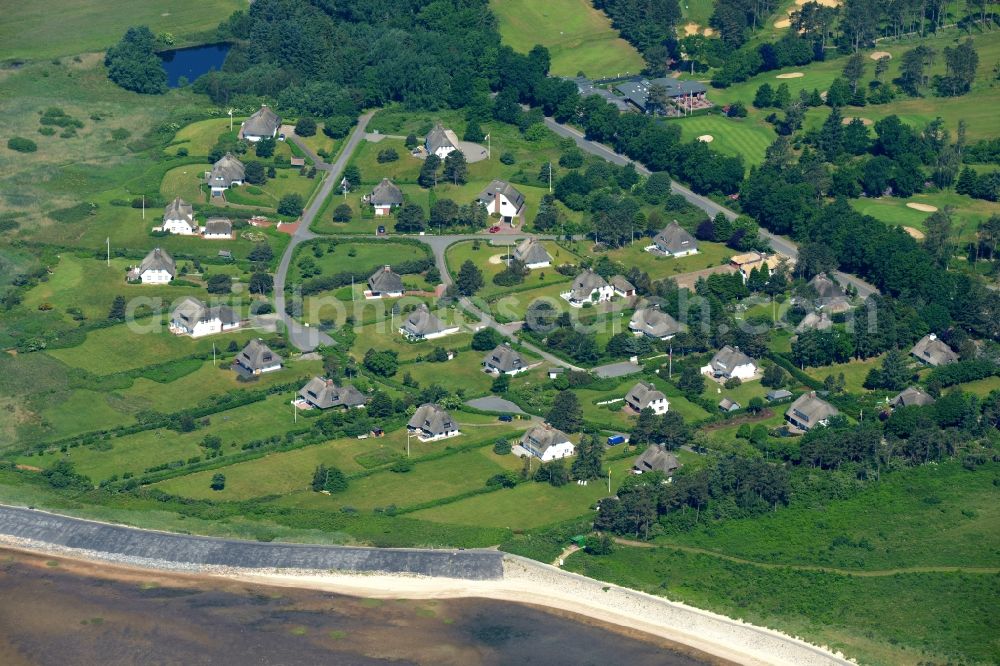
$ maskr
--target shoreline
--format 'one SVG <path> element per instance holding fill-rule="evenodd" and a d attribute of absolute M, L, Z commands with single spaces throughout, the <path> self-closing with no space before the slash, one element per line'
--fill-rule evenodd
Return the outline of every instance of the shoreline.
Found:
<path fill-rule="evenodd" d="M 107 569 L 101 575 L 135 576 L 149 573 L 167 578 L 239 582 L 249 584 L 320 591 L 350 596 L 385 599 L 443 599 L 480 598 L 532 606 L 630 635 L 635 638 L 665 642 L 672 650 L 710 663 L 824 665 L 854 663 L 837 653 L 767 628 L 757 626 L 662 598 L 589 578 L 517 556 L 504 554 L 502 578 L 482 580 L 381 572 L 351 572 L 292 569 L 252 569 L 165 561 L 68 547 L 37 540 L 1 534 L 0 548 L 32 555 L 58 558 L 82 569 Z"/>

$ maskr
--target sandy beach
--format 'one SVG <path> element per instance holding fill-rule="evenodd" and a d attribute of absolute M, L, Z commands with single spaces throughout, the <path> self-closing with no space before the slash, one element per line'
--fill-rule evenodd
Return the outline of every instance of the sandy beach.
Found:
<path fill-rule="evenodd" d="M 0 544 L 13 550 L 65 558 L 82 563 L 99 563 L 127 569 L 179 573 L 269 586 L 313 590 L 374 599 L 449 599 L 478 598 L 532 605 L 578 615 L 598 622 L 648 634 L 718 660 L 751 665 L 774 664 L 804 666 L 852 663 L 841 655 L 774 631 L 643 593 L 584 577 L 524 558 L 509 555 L 504 558 L 502 579 L 477 580 L 384 573 L 360 573 L 283 569 L 245 569 L 171 562 L 69 548 L 5 535 L 0 537 Z"/>

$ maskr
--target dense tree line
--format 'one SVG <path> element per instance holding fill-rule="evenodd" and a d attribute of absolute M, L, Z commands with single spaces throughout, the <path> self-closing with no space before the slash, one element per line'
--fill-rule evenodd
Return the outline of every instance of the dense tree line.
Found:
<path fill-rule="evenodd" d="M 383 0 L 350 0 L 335 3 L 322 0 L 257 0 L 246 10 L 236 12 L 219 27 L 219 37 L 235 42 L 222 70 L 200 78 L 195 89 L 210 95 L 216 103 L 227 103 L 242 95 L 277 98 L 280 107 L 317 117 L 356 115 L 358 109 L 398 101 L 415 108 L 462 107 L 475 95 L 484 93 L 493 74 L 499 43 L 496 21 L 485 0 L 405 0 L 396 3 Z"/>
<path fill-rule="evenodd" d="M 155 94 L 164 93 L 167 89 L 167 76 L 160 60 L 155 51 L 156 39 L 147 26 L 130 27 L 120 41 L 106 52 L 105 63 L 109 78 L 118 85 L 125 89 L 144 94 Z"/>
<path fill-rule="evenodd" d="M 675 26 L 682 16 L 678 0 L 594 0 L 594 6 L 603 11 L 611 18 L 613 27 L 619 31 L 622 37 L 631 43 L 642 53 L 651 70 L 658 73 L 664 69 L 668 59 L 677 54 L 677 42 L 674 36 Z"/>

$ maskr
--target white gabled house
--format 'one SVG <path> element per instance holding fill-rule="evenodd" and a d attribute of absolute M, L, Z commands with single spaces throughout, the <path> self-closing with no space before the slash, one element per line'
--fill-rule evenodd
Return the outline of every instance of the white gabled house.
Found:
<path fill-rule="evenodd" d="M 696 239 L 675 220 L 656 235 L 653 240 L 653 244 L 644 248 L 648 251 L 675 258 L 687 256 L 698 253 L 698 244 Z"/>
<path fill-rule="evenodd" d="M 282 119 L 266 105 L 261 105 L 261 108 L 241 124 L 241 130 L 242 138 L 254 144 L 264 138 L 276 138 L 281 125 Z"/>
<path fill-rule="evenodd" d="M 205 223 L 202 234 L 203 238 L 207 239 L 224 240 L 231 240 L 233 237 L 233 226 L 232 221 L 227 218 L 217 218 L 209 218 Z"/>
<path fill-rule="evenodd" d="M 513 252 L 513 258 L 523 263 L 527 269 L 531 270 L 547 267 L 551 265 L 552 258 L 542 243 L 533 238 L 527 238 L 519 243 L 515 248 Z"/>
<path fill-rule="evenodd" d="M 529 366 L 524 360 L 520 353 L 511 348 L 507 342 L 499 345 L 493 350 L 487 353 L 483 359 L 483 365 L 486 372 L 497 375 L 504 374 L 512 376 L 527 371 Z"/>
<path fill-rule="evenodd" d="M 282 369 L 283 358 L 272 351 L 259 337 L 251 340 L 237 356 L 234 363 L 239 366 L 238 370 L 247 374 L 255 376 Z"/>
<path fill-rule="evenodd" d="M 368 289 L 365 293 L 366 298 L 372 299 L 379 298 L 386 298 L 401 297 L 404 291 L 404 287 L 402 277 L 396 273 L 392 271 L 391 266 L 386 265 L 382 268 L 377 270 L 367 281 Z"/>
<path fill-rule="evenodd" d="M 452 418 L 448 412 L 438 405 L 431 403 L 425 403 L 419 407 L 407 423 L 408 432 L 415 434 L 421 442 L 436 441 L 457 436 L 461 434 L 458 424 Z"/>
<path fill-rule="evenodd" d="M 167 251 L 160 248 L 155 248 L 136 266 L 132 267 L 126 276 L 129 281 L 140 281 L 144 284 L 168 284 L 176 274 L 176 263 Z"/>
<path fill-rule="evenodd" d="M 666 413 L 669 409 L 669 402 L 665 394 L 658 390 L 651 383 L 644 381 L 640 381 L 629 391 L 625 398 L 625 403 L 633 412 L 637 413 L 647 408 L 651 409 L 655 414 L 660 415 Z"/>
<path fill-rule="evenodd" d="M 726 345 L 716 353 L 708 365 L 701 367 L 701 373 L 712 378 L 724 380 L 735 378 L 745 381 L 753 378 L 758 372 L 759 368 L 755 361 L 744 353 L 737 347 Z"/>
<path fill-rule="evenodd" d="M 488 215 L 498 215 L 506 222 L 513 224 L 514 219 L 520 215 L 524 205 L 524 195 L 508 182 L 500 180 L 493 180 L 479 195 L 477 201 L 486 208 Z"/>
<path fill-rule="evenodd" d="M 459 327 L 447 325 L 430 312 L 427 304 L 421 303 L 407 318 L 399 330 L 400 334 L 410 341 L 431 340 L 459 332 Z"/>
<path fill-rule="evenodd" d="M 244 184 L 245 168 L 242 162 L 229 152 L 213 164 L 212 171 L 206 173 L 206 181 L 210 188 L 212 196 L 220 196 L 229 188 Z"/>
<path fill-rule="evenodd" d="M 375 216 L 387 216 L 391 214 L 392 209 L 401 206 L 404 202 L 404 195 L 400 188 L 387 178 L 383 178 L 381 182 L 373 189 L 372 193 L 368 196 L 367 201 L 372 205 Z"/>
<path fill-rule="evenodd" d="M 439 122 L 428 134 L 425 139 L 425 148 L 427 153 L 435 155 L 443 160 L 449 154 L 453 151 L 459 149 L 459 140 L 453 131 L 449 129 L 445 129 Z"/>
<path fill-rule="evenodd" d="M 162 230 L 171 234 L 186 235 L 194 235 L 198 233 L 198 225 L 195 221 L 194 216 L 193 206 L 177 196 L 171 203 L 166 206 L 163 219 Z"/>
<path fill-rule="evenodd" d="M 563 299 L 567 300 L 572 307 L 582 307 L 586 302 L 597 303 L 611 300 L 614 295 L 614 289 L 598 274 L 591 269 L 587 269 L 575 278 L 569 291 L 559 294 Z"/>
<path fill-rule="evenodd" d="M 533 456 L 545 462 L 572 456 L 575 452 L 575 447 L 566 434 L 546 424 L 535 426 L 525 433 L 520 442 L 520 446 Z"/>
<path fill-rule="evenodd" d="M 185 335 L 195 338 L 216 334 L 240 328 L 241 321 L 238 313 L 228 306 L 222 305 L 210 307 L 198 299 L 191 297 L 187 297 L 173 310 L 169 330 L 176 335 Z"/>

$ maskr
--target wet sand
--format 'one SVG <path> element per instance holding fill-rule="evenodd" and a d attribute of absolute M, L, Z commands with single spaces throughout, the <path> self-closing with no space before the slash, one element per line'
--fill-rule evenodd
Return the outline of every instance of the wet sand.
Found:
<path fill-rule="evenodd" d="M 116 664 L 311 664 L 364 665 L 390 662 L 402 664 L 657 664 L 679 666 L 727 663 L 654 637 L 570 613 L 487 599 L 377 599 L 353 597 L 312 590 L 282 588 L 215 577 L 155 572 L 98 563 L 36 555 L 14 550 L 0 550 L 0 663 L 9 666 Z"/>

